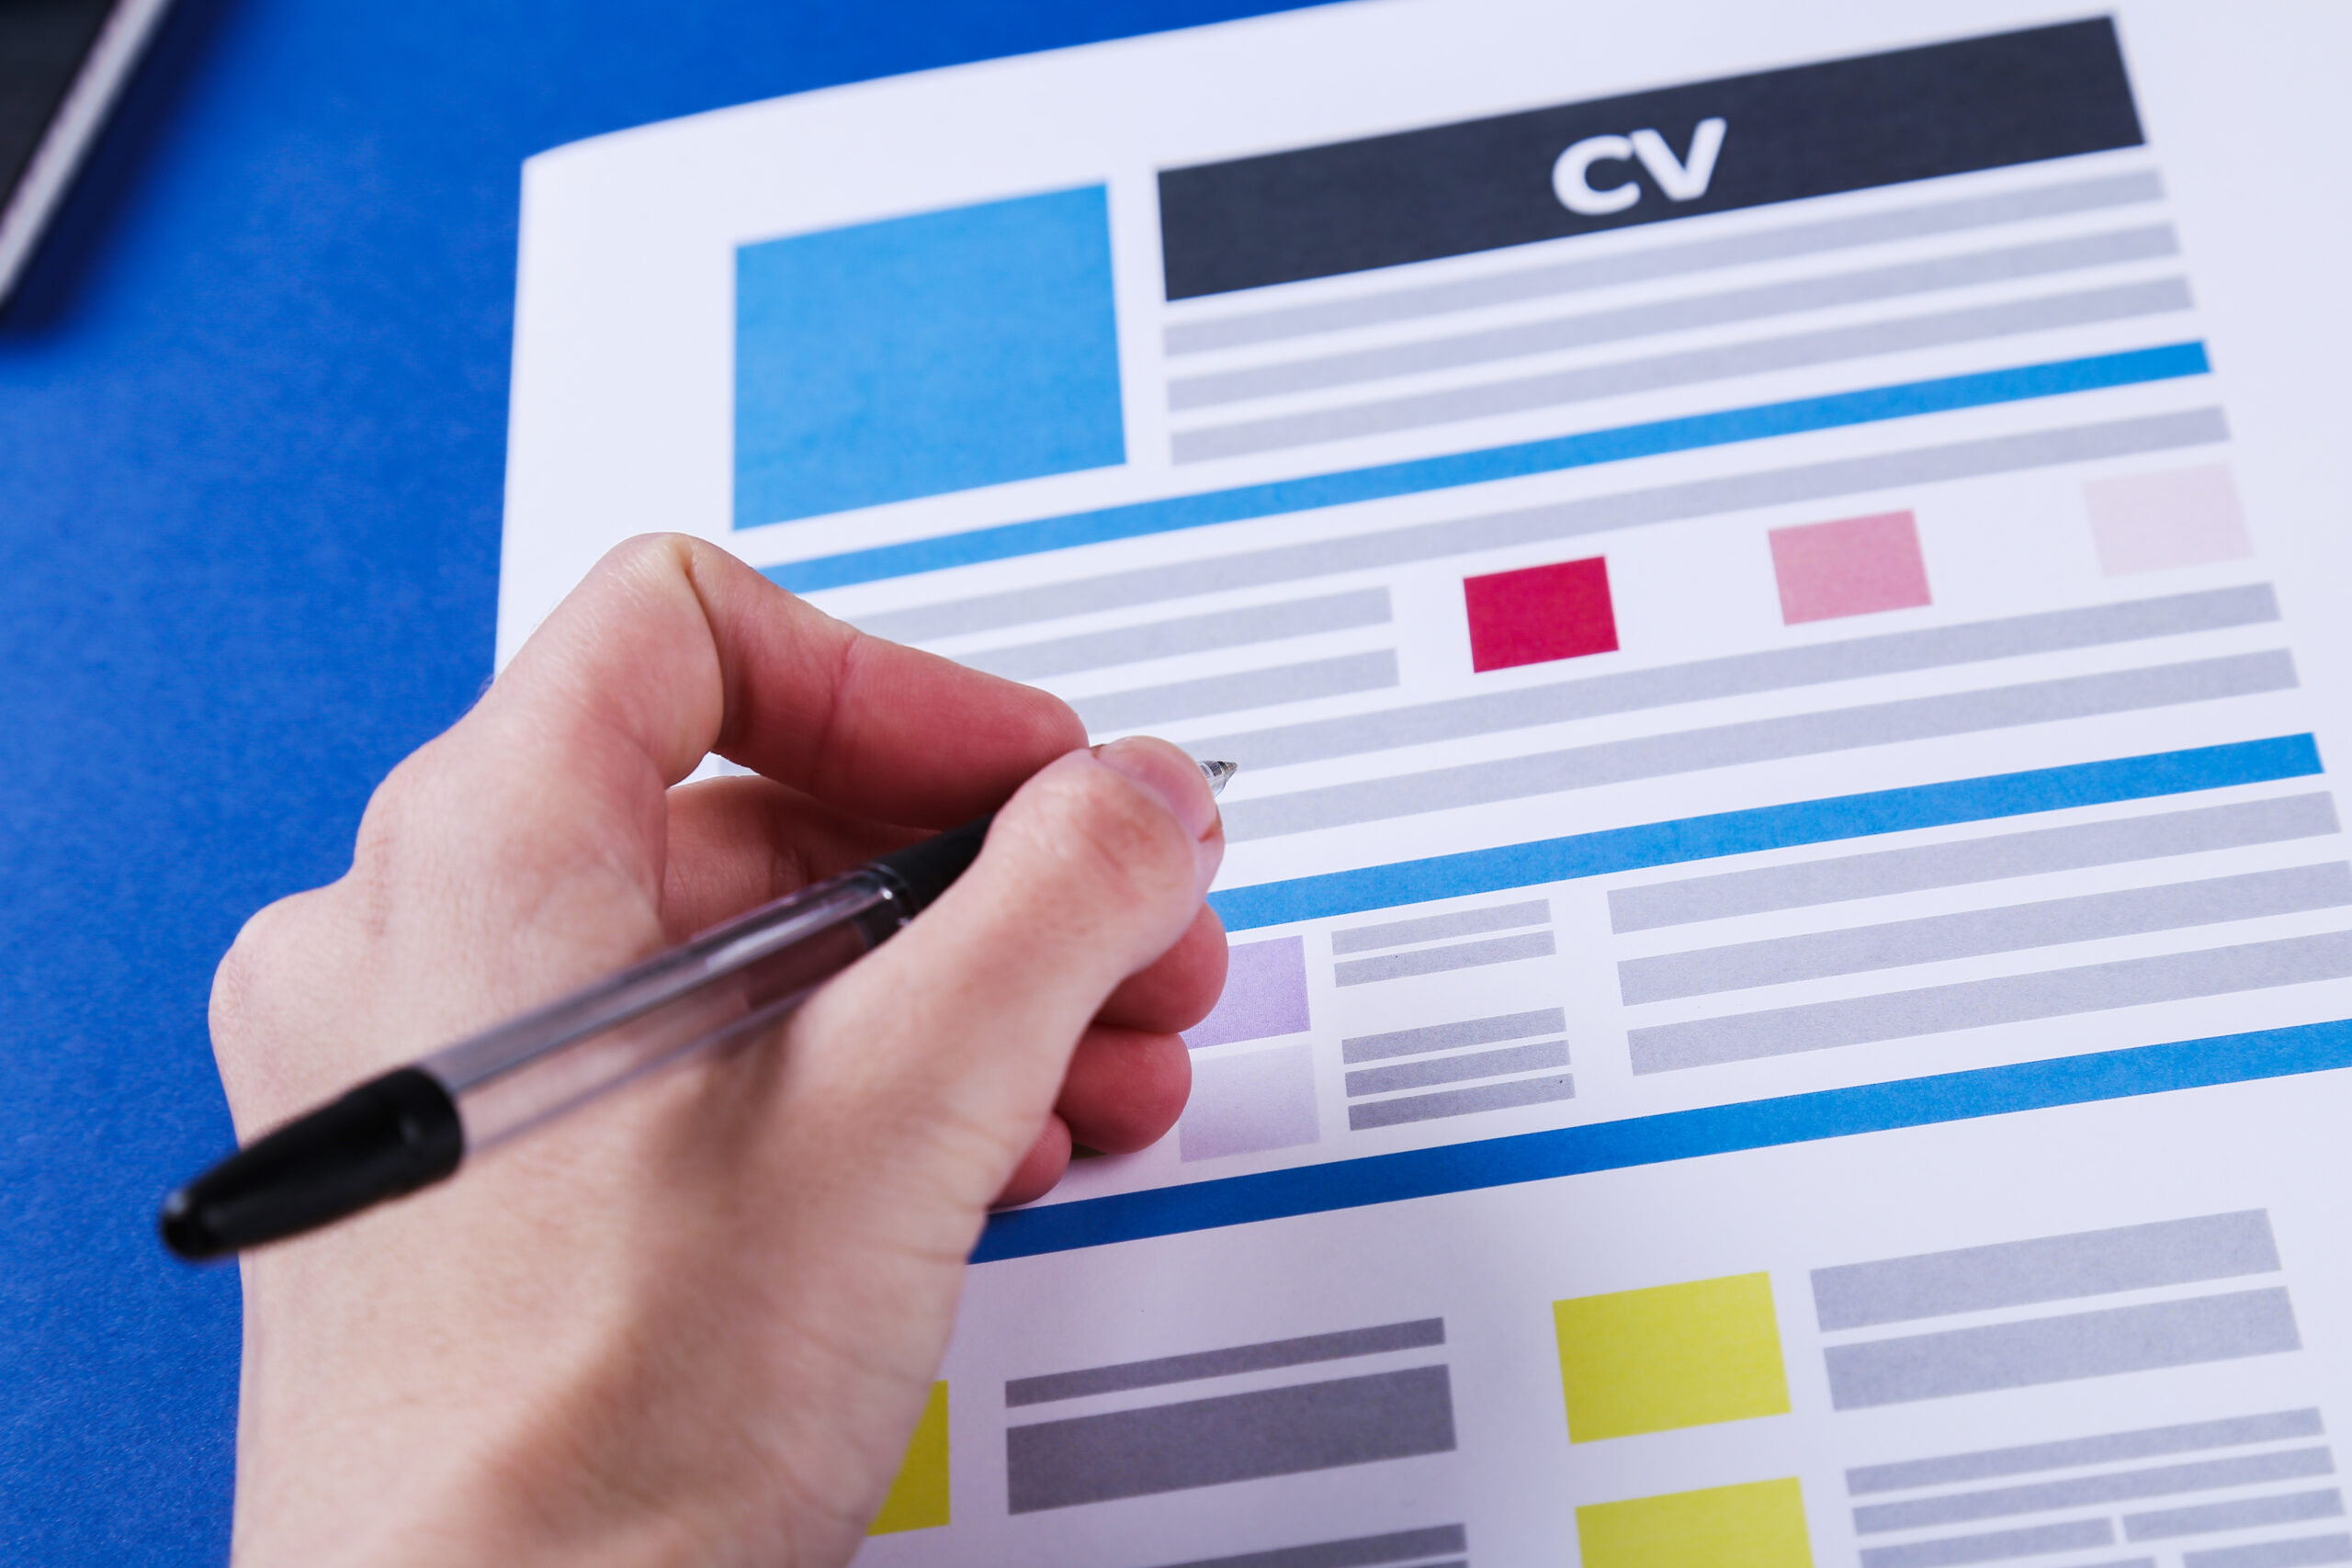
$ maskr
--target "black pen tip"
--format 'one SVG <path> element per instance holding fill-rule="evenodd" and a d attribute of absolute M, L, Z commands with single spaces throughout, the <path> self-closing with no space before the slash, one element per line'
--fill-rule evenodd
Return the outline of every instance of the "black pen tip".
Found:
<path fill-rule="evenodd" d="M 212 1229 L 199 1207 L 192 1200 L 187 1186 L 174 1190 L 164 1201 L 157 1224 L 162 1241 L 174 1255 L 186 1261 L 196 1262 L 213 1260 L 232 1250 Z"/>
<path fill-rule="evenodd" d="M 157 1224 L 164 1245 L 183 1260 L 202 1261 L 301 1234 L 446 1178 L 458 1168 L 465 1149 L 462 1120 L 447 1089 L 423 1069 L 406 1066 L 365 1083 L 336 1100 L 255 1140 L 168 1196 Z"/>

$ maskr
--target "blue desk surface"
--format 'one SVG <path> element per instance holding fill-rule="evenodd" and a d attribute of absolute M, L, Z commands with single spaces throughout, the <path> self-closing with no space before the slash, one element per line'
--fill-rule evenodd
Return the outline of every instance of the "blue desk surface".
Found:
<path fill-rule="evenodd" d="M 203 1023 L 210 973 L 243 919 L 272 898 L 337 876 L 368 791 L 400 757 L 458 716 L 490 674 L 521 159 L 584 135 L 806 88 L 1280 8 L 1241 0 L 903 0 L 893 6 L 587 0 L 356 5 L 327 0 L 181 0 L 17 300 L 0 320 L 0 1560 L 15 1562 L 220 1562 L 228 1543 L 239 1317 L 234 1272 L 176 1268 L 152 1240 L 154 1201 L 230 1138 Z"/>

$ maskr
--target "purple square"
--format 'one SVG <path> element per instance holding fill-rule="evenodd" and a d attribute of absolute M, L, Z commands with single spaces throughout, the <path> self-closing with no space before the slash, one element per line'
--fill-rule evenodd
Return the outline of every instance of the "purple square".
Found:
<path fill-rule="evenodd" d="M 1221 998 L 1207 1018 L 1184 1034 L 1189 1047 L 1195 1048 L 1300 1032 L 1309 1029 L 1303 936 L 1294 936 L 1229 947 L 1227 977 Z"/>
<path fill-rule="evenodd" d="M 1186 1162 L 1304 1145 L 1316 1142 L 1320 1134 L 1310 1044 L 1303 1043 L 1205 1059 L 1195 1067 L 1192 1095 L 1179 1127 L 1180 1160 Z"/>

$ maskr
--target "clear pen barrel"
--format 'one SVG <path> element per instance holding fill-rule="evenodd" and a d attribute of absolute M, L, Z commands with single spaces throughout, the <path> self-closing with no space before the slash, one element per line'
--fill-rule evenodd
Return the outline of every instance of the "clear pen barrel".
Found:
<path fill-rule="evenodd" d="M 460 1111 L 468 1154 L 478 1153 L 626 1080 L 751 1035 L 779 1020 L 818 986 L 844 968 L 904 923 L 905 908 L 884 875 L 865 867 L 754 910 L 588 988 L 436 1052 L 417 1064 L 446 1088 Z"/>

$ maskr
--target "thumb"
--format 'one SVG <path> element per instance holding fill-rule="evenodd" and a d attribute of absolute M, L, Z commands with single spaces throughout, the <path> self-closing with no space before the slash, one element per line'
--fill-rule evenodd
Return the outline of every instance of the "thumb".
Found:
<path fill-rule="evenodd" d="M 795 1021 L 784 1088 L 787 1099 L 822 1111 L 837 1132 L 854 1128 L 868 1171 L 887 1171 L 899 1199 L 973 1225 L 1039 1134 L 1057 1099 L 1076 1043 L 1115 987 L 1169 950 L 1194 920 L 1224 849 L 1215 801 L 1196 765 L 1172 745 L 1134 738 L 1065 755 L 1032 778 L 997 816 L 979 857 L 963 877 L 906 931 L 822 989 Z"/>

